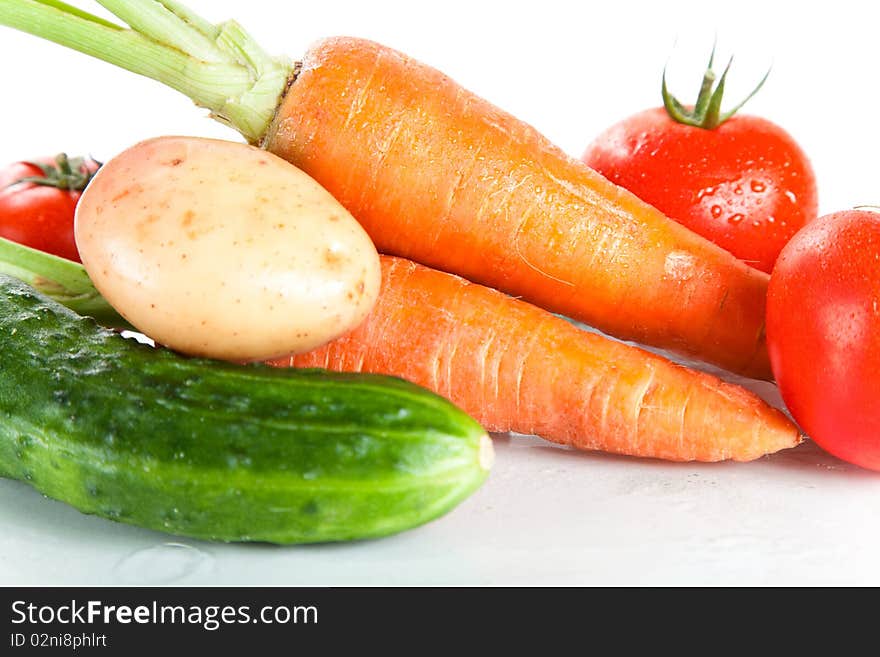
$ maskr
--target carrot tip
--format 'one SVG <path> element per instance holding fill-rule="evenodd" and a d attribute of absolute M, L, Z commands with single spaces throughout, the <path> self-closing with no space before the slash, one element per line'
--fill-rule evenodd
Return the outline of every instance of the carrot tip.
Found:
<path fill-rule="evenodd" d="M 491 439 L 487 434 L 483 434 L 479 439 L 478 460 L 480 466 L 486 471 L 490 470 L 494 462 L 494 450 Z"/>

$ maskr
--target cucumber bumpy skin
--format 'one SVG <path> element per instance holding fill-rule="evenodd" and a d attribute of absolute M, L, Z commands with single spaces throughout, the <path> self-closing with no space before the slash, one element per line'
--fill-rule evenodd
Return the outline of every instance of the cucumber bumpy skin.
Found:
<path fill-rule="evenodd" d="M 447 400 L 416 386 L 392 377 L 332 373 L 321 370 L 283 370 L 261 365 L 239 366 L 217 361 L 191 359 L 124 338 L 78 315 L 7 275 L 0 276 L 0 475 L 26 482 L 46 495 L 65 502 L 86 513 L 157 530 L 201 539 L 285 543 L 322 542 L 383 536 L 419 525 L 444 514 L 476 489 L 488 474 L 492 445 L 481 426 Z"/>

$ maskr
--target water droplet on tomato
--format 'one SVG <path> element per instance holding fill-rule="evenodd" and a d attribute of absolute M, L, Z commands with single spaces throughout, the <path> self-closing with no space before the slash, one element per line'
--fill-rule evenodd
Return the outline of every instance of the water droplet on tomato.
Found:
<path fill-rule="evenodd" d="M 770 215 L 767 219 L 768 223 L 773 224 L 775 223 L 775 217 L 771 216 Z"/>
<path fill-rule="evenodd" d="M 707 187 L 700 190 L 697 195 L 697 199 L 699 200 L 705 197 L 714 195 L 716 191 L 714 187 Z"/>
<path fill-rule="evenodd" d="M 721 206 L 717 205 L 713 205 L 710 210 L 713 217 L 716 218 L 720 217 L 722 213 L 722 209 Z"/>
<path fill-rule="evenodd" d="M 737 185 L 734 189 L 734 193 L 738 195 L 742 195 L 743 194 L 743 190 L 741 186 L 739 185 Z"/>
<path fill-rule="evenodd" d="M 745 218 L 743 214 L 737 213 L 732 215 L 728 218 L 728 222 L 735 225 L 738 224 Z"/>
<path fill-rule="evenodd" d="M 797 197 L 794 193 L 789 190 L 785 192 L 785 196 L 793 203 L 797 203 Z"/>
<path fill-rule="evenodd" d="M 753 192 L 760 193 L 764 192 L 766 188 L 765 184 L 761 181 L 753 180 L 751 183 L 750 187 Z"/>

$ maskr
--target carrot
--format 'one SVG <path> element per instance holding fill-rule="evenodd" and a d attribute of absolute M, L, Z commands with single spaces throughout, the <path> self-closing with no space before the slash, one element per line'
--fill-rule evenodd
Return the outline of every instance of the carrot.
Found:
<path fill-rule="evenodd" d="M 317 179 L 362 223 L 380 251 L 403 256 L 522 297 L 546 309 L 578 319 L 615 336 L 674 350 L 750 376 L 771 378 L 764 336 L 764 306 L 768 276 L 752 269 L 555 148 L 534 129 L 465 90 L 439 72 L 389 48 L 362 39 L 336 38 L 321 41 L 306 54 L 300 67 L 266 55 L 235 23 L 213 26 L 172 0 L 103 0 L 102 4 L 135 29 L 124 30 L 57 1 L 0 0 L 0 22 L 53 40 L 159 80 L 183 92 L 251 140 L 284 157 Z"/>
<path fill-rule="evenodd" d="M 489 288 L 398 258 L 382 255 L 382 287 L 377 304 L 365 322 L 349 334 L 309 353 L 270 361 L 275 366 L 318 367 L 341 371 L 382 373 L 399 376 L 443 395 L 477 419 L 488 430 L 535 434 L 570 447 L 679 461 L 750 460 L 800 443 L 798 430 L 784 415 L 747 390 L 674 363 L 643 350 L 580 329 L 553 314 Z"/>
<path fill-rule="evenodd" d="M 770 377 L 763 329 L 767 278 L 566 155 L 527 125 L 468 92 L 437 71 L 383 46 L 359 39 L 341 38 L 322 41 L 306 55 L 298 76 L 283 99 L 262 145 L 309 173 L 341 201 L 364 226 L 380 252 L 402 256 L 521 297 L 544 308 L 575 318 L 614 336 L 682 352 L 745 374 Z"/>

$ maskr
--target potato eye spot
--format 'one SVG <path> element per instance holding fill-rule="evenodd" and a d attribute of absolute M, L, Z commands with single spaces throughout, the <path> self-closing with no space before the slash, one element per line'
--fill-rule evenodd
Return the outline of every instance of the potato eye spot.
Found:
<path fill-rule="evenodd" d="M 331 249 L 326 249 L 324 255 L 324 259 L 325 263 L 329 266 L 334 267 L 338 265 L 342 262 L 343 258 L 342 256 Z"/>

